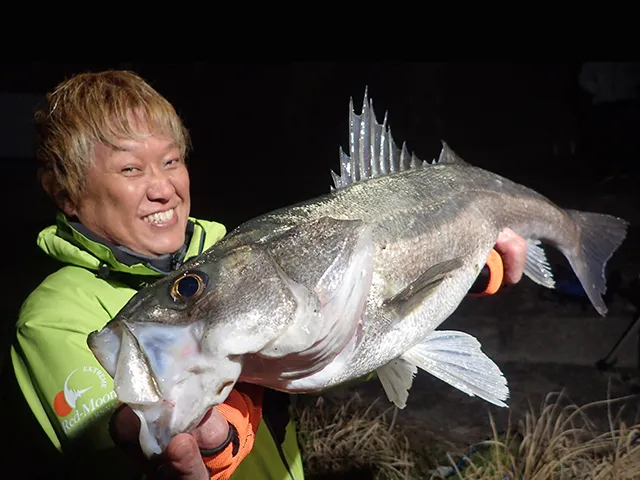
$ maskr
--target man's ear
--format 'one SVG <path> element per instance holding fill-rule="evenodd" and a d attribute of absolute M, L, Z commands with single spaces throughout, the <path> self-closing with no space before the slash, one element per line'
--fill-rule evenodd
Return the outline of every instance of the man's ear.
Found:
<path fill-rule="evenodd" d="M 77 212 L 76 206 L 67 193 L 60 188 L 54 180 L 50 172 L 44 172 L 41 176 L 41 183 L 43 188 L 52 199 L 60 210 L 64 212 L 66 216 L 71 218 L 76 216 Z"/>

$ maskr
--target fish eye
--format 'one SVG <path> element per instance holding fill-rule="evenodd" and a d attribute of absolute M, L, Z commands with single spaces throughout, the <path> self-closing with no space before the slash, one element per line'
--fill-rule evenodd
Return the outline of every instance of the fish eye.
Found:
<path fill-rule="evenodd" d="M 179 300 L 186 300 L 200 295 L 203 291 L 206 285 L 206 276 L 199 272 L 188 272 L 176 280 L 171 287 L 171 294 L 174 299 Z"/>

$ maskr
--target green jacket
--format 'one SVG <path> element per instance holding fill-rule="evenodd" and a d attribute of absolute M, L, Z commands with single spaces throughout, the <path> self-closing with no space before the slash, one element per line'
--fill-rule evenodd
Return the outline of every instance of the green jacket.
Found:
<path fill-rule="evenodd" d="M 75 224 L 70 224 L 62 213 L 58 215 L 56 224 L 45 228 L 38 236 L 38 246 L 65 265 L 47 278 L 31 293 L 22 306 L 17 324 L 16 338 L 11 349 L 11 358 L 19 386 L 35 417 L 50 440 L 58 450 L 73 460 L 83 478 L 141 478 L 139 474 L 113 443 L 108 432 L 108 421 L 117 402 L 112 379 L 99 364 L 86 344 L 87 334 L 103 327 L 125 304 L 145 282 L 151 282 L 162 275 L 162 269 L 153 268 L 142 259 L 131 256 L 124 251 L 110 246 Z M 263 407 L 264 415 L 259 427 L 253 449 L 235 472 L 232 479 L 256 479 L 299 480 L 303 478 L 301 458 L 287 395 L 266 390 Z M 167 270 L 207 249 L 225 235 L 226 228 L 218 223 L 190 218 L 187 241 L 178 262 Z"/>

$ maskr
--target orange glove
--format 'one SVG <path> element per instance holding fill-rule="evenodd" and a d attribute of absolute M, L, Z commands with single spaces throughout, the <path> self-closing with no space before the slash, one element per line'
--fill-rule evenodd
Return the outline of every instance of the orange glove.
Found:
<path fill-rule="evenodd" d="M 229 436 L 227 442 L 217 449 L 206 451 L 201 449 L 203 460 L 210 472 L 212 480 L 225 480 L 230 478 L 236 468 L 251 450 L 254 444 L 256 432 L 262 417 L 262 406 L 263 388 L 255 385 L 236 385 L 224 403 L 216 406 L 219 411 L 229 422 Z"/>
<path fill-rule="evenodd" d="M 502 285 L 504 274 L 504 268 L 501 256 L 495 249 L 492 249 L 487 260 L 485 265 L 478 276 L 468 295 L 473 296 L 481 296 L 492 295 L 496 293 Z"/>

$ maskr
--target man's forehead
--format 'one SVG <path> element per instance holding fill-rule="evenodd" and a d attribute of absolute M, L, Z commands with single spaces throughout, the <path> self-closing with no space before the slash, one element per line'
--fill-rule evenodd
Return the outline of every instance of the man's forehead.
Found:
<path fill-rule="evenodd" d="M 129 110 L 126 115 L 125 125 L 117 128 L 123 136 L 119 138 L 112 139 L 111 144 L 112 148 L 117 151 L 129 152 L 143 148 L 148 148 L 152 146 L 166 150 L 175 149 L 179 147 L 178 143 L 174 137 L 166 130 L 166 126 L 159 125 L 157 122 L 150 121 L 145 113 L 140 109 Z"/>

